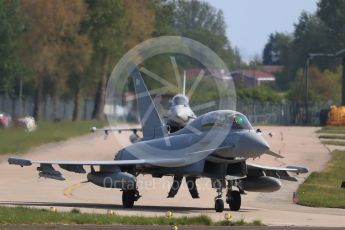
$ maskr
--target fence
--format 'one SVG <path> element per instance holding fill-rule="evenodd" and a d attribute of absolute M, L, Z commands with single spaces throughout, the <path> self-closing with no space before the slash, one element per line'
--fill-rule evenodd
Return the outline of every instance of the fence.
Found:
<path fill-rule="evenodd" d="M 305 115 L 304 103 L 285 101 L 277 103 L 268 102 L 262 103 L 255 101 L 245 102 L 237 101 L 236 110 L 246 115 L 253 124 L 265 124 L 288 125 L 304 125 Z M 42 119 L 47 120 L 62 119 L 60 120 L 72 119 L 74 105 L 72 100 L 61 100 L 54 106 L 52 99 L 48 96 L 42 102 L 41 109 L 42 107 L 41 115 Z M 32 115 L 34 106 L 33 99 L 32 97 L 23 97 L 21 101 L 18 97 L 0 96 L 0 111 L 8 113 L 14 117 L 18 117 L 26 115 Z M 116 116 L 126 116 L 128 120 L 133 120 L 136 115 L 136 104 L 130 103 L 125 106 L 121 105 L 111 105 L 106 107 L 106 111 L 110 112 Z M 309 104 L 309 125 L 319 125 L 319 114 L 320 110 L 328 108 L 330 106 L 325 102 L 313 102 Z M 93 98 L 86 98 L 80 102 L 80 119 L 91 119 L 92 111 L 94 106 L 94 102 Z M 161 111 L 165 111 L 169 104 L 168 99 L 164 99 L 157 108 Z M 199 115 L 212 110 L 217 109 L 216 106 L 201 110 L 195 112 Z M 192 108 L 201 102 L 192 101 L 191 104 Z"/>
<path fill-rule="evenodd" d="M 237 111 L 241 112 L 247 116 L 250 121 L 254 124 L 268 124 L 291 125 L 304 125 L 306 116 L 305 108 L 305 104 L 301 102 L 297 102 L 287 101 L 277 103 L 269 102 L 262 103 L 254 101 L 247 103 L 241 102 L 237 102 Z M 308 123 L 310 125 L 319 125 L 320 121 L 319 114 L 321 110 L 329 108 L 329 105 L 325 102 L 313 102 L 308 104 L 308 116 L 309 114 Z"/>
<path fill-rule="evenodd" d="M 44 120 L 52 120 L 59 119 L 63 120 L 72 119 L 74 105 L 72 100 L 60 100 L 54 105 L 53 101 L 51 97 L 48 96 L 44 98 L 41 104 L 41 118 Z M 33 97 L 24 97 L 21 99 L 17 97 L 0 96 L 0 111 L 5 112 L 10 114 L 14 117 L 29 116 L 33 116 L 34 104 Z M 82 100 L 80 104 L 80 110 L 79 119 L 91 119 L 92 111 L 94 106 L 94 102 L 92 98 L 87 98 Z"/>

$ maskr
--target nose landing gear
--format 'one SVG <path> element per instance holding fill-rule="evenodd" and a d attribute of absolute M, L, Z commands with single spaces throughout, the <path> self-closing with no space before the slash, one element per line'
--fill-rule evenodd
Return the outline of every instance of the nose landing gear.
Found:
<path fill-rule="evenodd" d="M 224 208 L 224 200 L 223 202 L 222 198 L 216 198 L 215 201 L 215 211 L 218 212 L 223 212 Z"/>
<path fill-rule="evenodd" d="M 226 203 L 229 204 L 229 207 L 231 211 L 236 211 L 240 210 L 241 204 L 241 193 L 245 194 L 239 183 L 233 184 L 236 182 L 232 181 L 227 181 L 228 183 L 227 188 L 226 199 Z M 213 188 L 217 188 L 217 195 L 215 198 L 215 211 L 218 212 L 223 212 L 224 210 L 224 202 L 222 198 L 222 191 L 225 186 L 225 181 L 219 180 L 213 180 L 212 183 Z M 239 191 L 235 190 L 232 190 L 233 185 L 234 186 L 238 187 Z"/>
<path fill-rule="evenodd" d="M 215 180 L 213 181 L 212 182 L 212 187 L 216 188 L 217 190 L 217 196 L 215 198 L 215 205 L 214 207 L 216 212 L 223 212 L 224 210 L 224 202 L 222 198 L 222 193 L 224 182 L 219 180 Z"/>

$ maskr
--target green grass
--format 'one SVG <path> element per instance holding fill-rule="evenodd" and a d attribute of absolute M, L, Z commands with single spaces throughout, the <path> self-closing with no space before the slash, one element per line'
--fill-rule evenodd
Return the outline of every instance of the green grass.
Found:
<path fill-rule="evenodd" d="M 188 217 L 188 216 L 168 218 L 164 216 L 147 217 L 141 216 L 128 216 L 116 215 L 99 214 L 81 213 L 75 210 L 70 212 L 54 212 L 44 209 L 38 209 L 22 207 L 0 207 L 0 224 L 114 224 L 137 225 L 169 225 L 172 223 L 176 225 L 204 225 L 208 226 L 213 225 L 230 226 L 260 226 L 264 225 L 260 221 L 246 222 L 242 220 L 238 221 L 228 222 L 227 221 L 213 222 L 211 218 L 205 215 L 193 216 Z"/>
<path fill-rule="evenodd" d="M 330 145 L 345 146 L 345 141 L 337 140 L 328 140 L 326 141 L 322 141 L 323 144 Z"/>
<path fill-rule="evenodd" d="M 342 182 L 345 181 L 345 151 L 333 151 L 331 160 L 328 163 L 325 169 L 321 172 L 313 172 L 299 188 L 297 192 L 298 198 L 298 203 L 303 205 L 315 207 L 345 208 L 345 189 L 340 187 Z"/>
<path fill-rule="evenodd" d="M 345 134 L 345 126 L 325 126 L 320 129 L 322 130 L 318 130 L 318 133 L 322 133 L 337 134 Z"/>
<path fill-rule="evenodd" d="M 79 121 L 75 122 L 69 121 L 63 121 L 54 123 L 52 122 L 39 122 L 37 130 L 33 132 L 27 132 L 22 128 L 18 128 L 0 129 L 0 154 L 15 153 L 23 153 L 27 151 L 32 147 L 47 143 L 61 141 L 73 137 L 88 133 L 92 126 L 102 127 L 105 123 L 101 121 L 91 120 L 87 120 L 85 121 Z"/>
<path fill-rule="evenodd" d="M 326 139 L 344 139 L 345 141 L 345 135 L 320 135 L 319 138 Z"/>

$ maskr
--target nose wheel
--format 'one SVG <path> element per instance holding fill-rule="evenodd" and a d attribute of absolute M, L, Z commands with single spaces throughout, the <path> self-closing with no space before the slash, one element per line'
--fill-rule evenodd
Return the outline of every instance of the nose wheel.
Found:
<path fill-rule="evenodd" d="M 223 185 L 222 181 L 216 180 L 211 184 L 217 189 L 217 196 L 215 198 L 215 205 L 214 207 L 216 212 L 223 212 L 224 210 L 224 202 L 222 198 L 222 191 L 224 186 Z"/>
<path fill-rule="evenodd" d="M 218 212 L 223 212 L 224 208 L 224 200 L 223 202 L 222 198 L 217 198 L 215 201 L 215 211 Z"/>

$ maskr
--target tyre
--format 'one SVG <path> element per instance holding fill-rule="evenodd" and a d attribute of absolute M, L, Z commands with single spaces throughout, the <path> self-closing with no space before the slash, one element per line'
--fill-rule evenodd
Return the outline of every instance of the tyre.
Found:
<path fill-rule="evenodd" d="M 229 199 L 229 206 L 231 211 L 238 211 L 240 209 L 241 205 L 241 196 L 239 191 L 231 191 Z"/>
<path fill-rule="evenodd" d="M 136 194 L 135 190 L 124 190 L 122 195 L 122 199 L 123 207 L 126 208 L 132 208 L 134 206 L 135 196 L 135 192 Z"/>
<path fill-rule="evenodd" d="M 216 199 L 215 204 L 215 211 L 218 212 L 223 212 L 224 208 L 224 203 L 222 199 Z"/>

